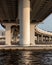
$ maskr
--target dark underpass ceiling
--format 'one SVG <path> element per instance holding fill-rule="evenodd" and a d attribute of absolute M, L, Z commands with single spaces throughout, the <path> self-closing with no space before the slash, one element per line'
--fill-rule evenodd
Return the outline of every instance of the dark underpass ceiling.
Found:
<path fill-rule="evenodd" d="M 46 18 L 51 12 L 52 14 L 52 0 L 31 0 L 31 22 L 40 22 Z M 16 22 L 16 19 L 18 19 L 18 0 L 0 0 L 0 22 Z"/>
<path fill-rule="evenodd" d="M 0 0 L 0 21 L 4 21 L 5 22 L 6 21 L 7 22 L 11 21 L 9 22 L 13 21 L 14 22 L 16 20 L 18 11 L 17 8 L 18 10 L 18 4 L 17 0 Z"/>

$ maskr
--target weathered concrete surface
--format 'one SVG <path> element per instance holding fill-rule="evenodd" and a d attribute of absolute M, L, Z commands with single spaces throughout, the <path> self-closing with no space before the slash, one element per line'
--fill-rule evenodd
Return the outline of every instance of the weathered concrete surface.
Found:
<path fill-rule="evenodd" d="M 13 50 L 17 50 L 15 49 L 20 50 L 52 50 L 52 45 L 44 45 L 40 46 L 42 45 L 30 46 L 27 47 L 27 46 L 22 47 L 22 46 L 13 45 L 9 46 L 5 45 L 1 45 L 0 48 L 0 50 L 4 49 L 7 50 L 11 50 L 9 49 Z"/>

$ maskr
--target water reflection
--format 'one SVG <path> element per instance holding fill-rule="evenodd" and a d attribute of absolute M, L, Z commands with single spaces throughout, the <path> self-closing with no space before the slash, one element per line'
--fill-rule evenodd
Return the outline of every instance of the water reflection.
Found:
<path fill-rule="evenodd" d="M 7 51 L 4 50 L 0 51 L 0 65 L 52 65 L 52 51 L 22 51 L 14 50 L 16 51 L 9 50 Z"/>

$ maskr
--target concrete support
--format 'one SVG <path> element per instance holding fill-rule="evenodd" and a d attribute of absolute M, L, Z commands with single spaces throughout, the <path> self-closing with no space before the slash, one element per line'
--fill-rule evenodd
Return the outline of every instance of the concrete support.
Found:
<path fill-rule="evenodd" d="M 35 46 L 35 24 L 30 24 L 30 42 L 32 46 Z"/>
<path fill-rule="evenodd" d="M 11 35 L 11 24 L 6 24 L 5 27 L 6 25 L 5 37 L 6 43 L 5 41 L 6 45 L 11 45 L 11 38 L 12 40 Z"/>
<path fill-rule="evenodd" d="M 43 35 L 41 35 L 41 40 L 43 43 Z"/>
<path fill-rule="evenodd" d="M 37 38 L 38 44 L 39 42 L 39 36 L 38 34 Z"/>
<path fill-rule="evenodd" d="M 51 36 L 49 36 L 49 43 L 51 43 Z"/>
<path fill-rule="evenodd" d="M 20 27 L 20 45 L 23 46 L 30 46 L 30 0 L 19 0 L 19 15 Z"/>

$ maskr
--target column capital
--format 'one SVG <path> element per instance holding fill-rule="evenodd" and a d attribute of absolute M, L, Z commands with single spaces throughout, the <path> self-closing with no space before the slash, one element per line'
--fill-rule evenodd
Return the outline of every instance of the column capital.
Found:
<path fill-rule="evenodd" d="M 15 23 L 2 23 L 2 25 L 7 26 L 18 25 Z"/>

